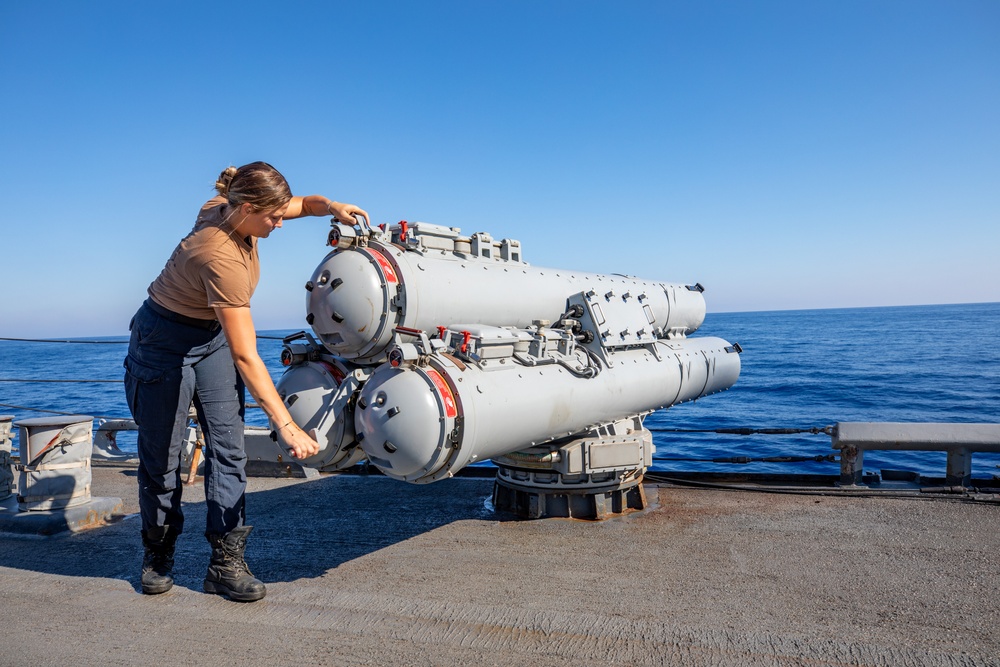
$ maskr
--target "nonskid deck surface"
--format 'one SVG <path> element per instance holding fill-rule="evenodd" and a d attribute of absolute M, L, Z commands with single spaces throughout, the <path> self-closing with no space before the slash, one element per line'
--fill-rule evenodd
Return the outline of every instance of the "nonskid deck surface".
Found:
<path fill-rule="evenodd" d="M 252 570 L 269 585 L 265 600 L 244 605 L 200 592 L 209 550 L 203 536 L 204 506 L 201 486 L 184 489 L 188 524 L 178 546 L 175 589 L 157 597 L 137 593 L 141 549 L 137 516 L 84 533 L 48 537 L 0 535 L 0 589 L 5 617 L 0 664 L 128 665 L 147 661 L 175 665 L 607 665 L 611 664 L 768 665 L 998 665 L 1000 614 L 994 601 L 1000 564 L 1000 516 L 996 505 L 910 499 L 803 496 L 685 488 L 646 487 L 653 509 L 604 522 L 551 519 L 535 521 L 504 520 L 487 509 L 492 480 L 460 479 L 417 487 L 379 476 L 338 475 L 309 480 L 251 478 L 247 512 L 255 528 L 247 551 Z M 123 497 L 128 513 L 136 511 L 134 469 L 100 466 L 94 468 L 94 494 Z"/>

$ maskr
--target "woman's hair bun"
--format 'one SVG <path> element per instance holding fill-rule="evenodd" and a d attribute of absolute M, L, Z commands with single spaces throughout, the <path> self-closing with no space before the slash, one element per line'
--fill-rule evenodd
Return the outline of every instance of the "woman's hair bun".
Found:
<path fill-rule="evenodd" d="M 215 187 L 220 196 L 227 196 L 229 191 L 230 185 L 238 170 L 235 166 L 230 166 L 223 170 L 215 184 Z"/>
<path fill-rule="evenodd" d="M 230 167 L 223 171 L 216 185 L 219 194 L 225 196 L 230 206 L 250 205 L 254 211 L 261 211 L 275 209 L 286 204 L 293 198 L 286 179 L 270 164 L 259 161 L 244 165 L 240 168 Z"/>

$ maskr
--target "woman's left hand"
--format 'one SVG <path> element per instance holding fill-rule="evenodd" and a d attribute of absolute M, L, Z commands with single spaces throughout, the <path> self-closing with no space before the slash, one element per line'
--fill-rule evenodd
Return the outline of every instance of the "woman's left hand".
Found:
<path fill-rule="evenodd" d="M 282 442 L 291 452 L 294 457 L 300 459 L 315 455 L 319 452 L 319 446 L 317 442 L 292 422 L 276 432 Z"/>

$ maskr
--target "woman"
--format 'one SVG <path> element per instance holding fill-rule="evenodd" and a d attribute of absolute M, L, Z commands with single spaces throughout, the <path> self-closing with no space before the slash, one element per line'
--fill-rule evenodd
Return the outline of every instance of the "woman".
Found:
<path fill-rule="evenodd" d="M 274 425 L 279 440 L 299 458 L 318 453 L 318 444 L 294 423 L 258 354 L 249 303 L 259 277 L 257 240 L 266 238 L 288 218 L 332 215 L 343 221 L 369 215 L 357 206 L 335 202 L 321 196 L 293 197 L 285 178 L 269 164 L 257 162 L 223 171 L 215 186 L 219 194 L 203 206 L 192 231 L 180 242 L 157 279 L 148 287 L 148 298 L 133 317 L 125 377 L 128 404 L 138 427 L 138 478 L 144 552 L 141 585 L 145 594 L 159 594 L 171 589 L 175 542 L 183 527 L 180 456 L 187 429 L 189 406 L 193 403 L 205 436 L 205 492 L 208 513 L 206 535 L 213 550 L 203 590 L 241 601 L 259 600 L 267 593 L 262 582 L 253 577 L 244 560 L 245 539 L 253 527 L 245 525 L 244 388 L 248 389 Z"/>

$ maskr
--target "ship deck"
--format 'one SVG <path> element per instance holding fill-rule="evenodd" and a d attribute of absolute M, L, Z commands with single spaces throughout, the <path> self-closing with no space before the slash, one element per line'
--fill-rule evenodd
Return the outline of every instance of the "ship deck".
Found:
<path fill-rule="evenodd" d="M 1000 614 L 996 601 L 1000 556 L 1000 514 L 995 503 L 896 497 L 852 497 L 647 485 L 651 509 L 601 522 L 560 519 L 524 521 L 499 517 L 488 508 L 492 479 L 460 478 L 418 487 L 379 476 L 327 475 L 312 479 L 250 478 L 247 504 L 252 534 L 247 557 L 253 571 L 269 586 L 266 599 L 245 605 L 200 592 L 209 550 L 202 534 L 205 514 L 202 486 L 185 488 L 186 533 L 179 538 L 174 590 L 155 597 L 138 593 L 140 545 L 133 467 L 97 465 L 94 469 L 93 495 L 122 497 L 127 515 L 108 526 L 54 537 L 0 534 L 0 588 L 6 618 L 0 664 L 165 665 L 665 665 L 997 665 L 1000 652 Z"/>

